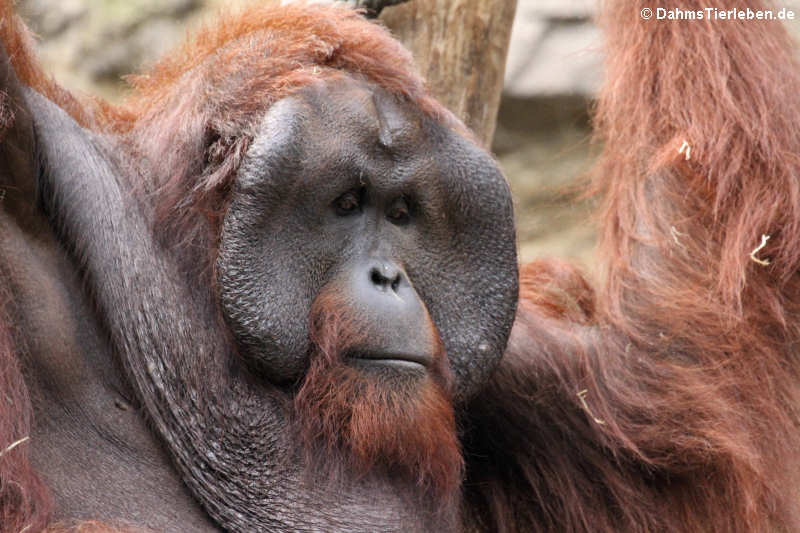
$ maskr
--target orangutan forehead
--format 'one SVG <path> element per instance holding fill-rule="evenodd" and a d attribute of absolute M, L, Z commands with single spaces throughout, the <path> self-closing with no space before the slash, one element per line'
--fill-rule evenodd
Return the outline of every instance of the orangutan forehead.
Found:
<path fill-rule="evenodd" d="M 400 150 L 418 144 L 421 138 L 421 129 L 424 116 L 417 107 L 408 102 L 403 98 L 371 83 L 346 76 L 342 76 L 311 84 L 297 92 L 293 98 L 299 99 L 308 110 L 309 125 L 314 124 L 323 128 L 334 128 L 327 131 L 328 137 L 346 133 L 341 128 L 359 132 L 371 142 L 375 142 L 387 151 Z"/>

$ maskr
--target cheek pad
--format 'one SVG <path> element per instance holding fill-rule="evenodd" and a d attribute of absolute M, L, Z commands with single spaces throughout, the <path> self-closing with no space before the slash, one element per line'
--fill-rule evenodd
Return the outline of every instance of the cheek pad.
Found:
<path fill-rule="evenodd" d="M 278 238 L 255 238 L 260 234 L 271 234 L 263 229 L 225 220 L 217 267 L 220 298 L 223 314 L 235 337 L 245 360 L 276 383 L 298 378 L 305 369 L 308 349 L 308 313 L 311 305 L 308 274 L 298 249 Z"/>
<path fill-rule="evenodd" d="M 439 211 L 447 215 L 437 219 L 437 226 L 425 229 L 417 244 L 419 259 L 415 261 L 418 278 L 414 283 L 423 296 L 442 337 L 456 379 L 455 400 L 462 403 L 480 389 L 502 358 L 515 316 L 518 296 L 518 269 L 512 200 L 507 183 L 494 162 L 485 152 L 459 138 L 451 137 L 442 153 L 448 155 L 440 160 L 438 176 L 443 202 Z"/>
<path fill-rule="evenodd" d="M 409 265 L 409 276 L 423 299 L 440 334 L 456 379 L 455 396 L 457 401 L 465 400 L 475 393 L 502 358 L 515 313 L 518 289 L 516 257 L 512 250 L 493 250 L 493 246 L 487 244 L 488 253 L 475 250 L 471 253 L 462 249 L 453 250 L 452 244 L 448 254 L 422 252 L 415 266 Z"/>

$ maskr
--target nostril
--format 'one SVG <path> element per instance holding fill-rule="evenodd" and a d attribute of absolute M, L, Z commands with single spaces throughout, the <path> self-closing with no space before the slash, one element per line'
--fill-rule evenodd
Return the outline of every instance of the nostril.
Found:
<path fill-rule="evenodd" d="M 395 292 L 398 290 L 402 281 L 403 275 L 400 270 L 387 265 L 385 266 L 375 266 L 370 269 L 369 275 L 371 283 L 382 290 L 388 290 L 390 289 Z"/>
<path fill-rule="evenodd" d="M 378 286 L 383 287 L 387 285 L 388 281 L 381 273 L 378 268 L 372 268 L 370 274 L 370 278 L 372 283 Z"/>

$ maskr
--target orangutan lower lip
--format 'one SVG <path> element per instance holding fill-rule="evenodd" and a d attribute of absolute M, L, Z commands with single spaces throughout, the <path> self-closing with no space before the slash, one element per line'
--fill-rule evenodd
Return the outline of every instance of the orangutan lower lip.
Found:
<path fill-rule="evenodd" d="M 347 354 L 348 358 L 362 360 L 370 362 L 390 364 L 395 364 L 404 366 L 409 365 L 426 367 L 431 363 L 432 357 L 426 355 L 410 354 L 404 354 L 377 352 L 354 351 Z"/>

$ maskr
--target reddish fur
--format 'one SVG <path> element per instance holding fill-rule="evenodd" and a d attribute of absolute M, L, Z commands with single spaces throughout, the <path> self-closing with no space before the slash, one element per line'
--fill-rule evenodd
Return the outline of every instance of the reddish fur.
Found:
<path fill-rule="evenodd" d="M 592 318 L 594 311 L 594 292 L 588 283 L 576 268 L 568 263 L 558 260 L 533 262 L 524 267 L 524 275 L 520 277 L 520 290 L 521 298 L 526 304 L 534 306 L 542 313 L 554 318 L 565 318 L 578 323 L 586 323 Z"/>
<path fill-rule="evenodd" d="M 465 508 L 477 526 L 498 531 L 799 531 L 800 372 L 796 347 L 799 340 L 800 158 L 800 74 L 786 31 L 776 22 L 692 22 L 642 21 L 637 14 L 648 3 L 639 1 L 604 8 L 609 57 L 607 83 L 597 113 L 598 133 L 606 143 L 593 188 L 602 197 L 604 282 L 595 294 L 579 272 L 561 263 L 536 263 L 523 269 L 521 303 L 505 360 L 485 390 L 469 406 L 463 438 L 466 457 Z M 212 252 L 217 221 L 224 211 L 225 191 L 261 115 L 274 101 L 314 81 L 354 72 L 412 101 L 457 128 L 457 123 L 428 97 L 405 52 L 381 30 L 361 24 L 350 11 L 327 11 L 319 19 L 293 7 L 256 7 L 207 31 L 144 78 L 136 78 L 132 102 L 121 108 L 73 97 L 45 76 L 33 58 L 27 33 L 2 1 L 0 34 L 21 80 L 54 100 L 84 125 L 124 133 L 154 170 L 147 188 L 163 193 L 162 216 L 189 242 L 199 241 Z M 358 331 L 333 315 L 316 324 L 319 352 L 297 403 L 304 439 L 345 448 L 359 472 L 383 460 L 445 493 L 453 490 L 460 476 L 460 457 L 444 388 L 433 379 L 413 401 L 366 384 L 355 385 L 336 357 Z M 22 445 L 0 459 L 3 490 L 13 487 L 23 499 L 0 493 L 1 527 L 14 531 L 31 523 L 35 532 L 46 518 L 46 494 L 33 477 Z M 30 413 L 6 328 L 0 332 L 1 387 L 16 401 L 0 413 L 0 446 L 28 430 Z M 760 255 L 772 261 L 766 268 L 748 258 L 764 233 L 772 236 Z M 272 44 L 274 35 L 280 44 L 269 57 L 252 51 Z M 688 162 L 676 150 L 685 138 L 693 148 Z M 695 10 L 718 3 L 686 1 L 678 7 Z M 342 383 L 326 397 L 325 385 L 334 373 Z M 418 435 L 411 421 L 438 420 Z M 401 409 L 377 410 L 400 400 Z M 341 427 L 349 427 L 346 439 L 336 437 Z M 750 1 L 741 6 L 759 9 L 762 3 Z M 323 314 L 335 308 L 320 304 Z M 368 400 L 352 403 L 355 394 Z"/>
<path fill-rule="evenodd" d="M 51 99 L 85 127 L 121 134 L 145 162 L 140 170 L 150 180 L 140 186 L 145 192 L 158 193 L 157 217 L 174 229 L 186 263 L 200 264 L 199 270 L 208 275 L 215 252 L 217 224 L 224 212 L 228 186 L 266 110 L 278 100 L 310 84 L 350 73 L 415 103 L 420 109 L 467 135 L 459 121 L 428 94 L 407 50 L 378 25 L 366 24 L 356 12 L 343 7 L 255 5 L 239 13 L 224 15 L 144 76 L 131 77 L 134 91 L 128 102 L 118 107 L 87 97 L 77 97 L 54 82 L 37 63 L 30 34 L 11 9 L 11 2 L 0 0 L 0 36 L 20 81 Z M 377 417 L 378 406 L 397 407 L 401 395 L 385 396 L 373 382 L 363 394 L 376 404 L 357 403 L 349 415 L 351 432 L 347 445 L 361 470 L 382 459 L 442 495 L 454 493 L 460 479 L 461 461 L 452 409 L 441 383 L 430 383 L 421 389 L 422 395 L 399 409 L 397 416 Z M 22 487 L 28 500 L 3 502 L 8 524 L 31 524 L 30 533 L 37 532 L 46 519 L 48 506 L 45 491 L 30 476 Z M 8 466 L 9 480 L 33 475 L 24 451 L 16 450 L 18 461 Z M 1 414 L 27 432 L 30 409 L 18 412 L 7 410 Z M 8 392 L 25 395 L 24 383 L 18 374 L 9 373 Z M 15 365 L 10 348 L 0 343 L 1 363 Z M 417 432 L 420 426 L 411 426 L 420 417 L 429 422 L 428 431 Z M 6 129 L 14 117 L 4 113 L 2 124 Z M 196 245 L 210 252 L 198 259 Z M 345 403 L 331 404 L 331 417 Z M 92 523 L 77 528 L 105 527 Z M 398 425 L 393 429 L 385 424 L 390 420 Z"/>
<path fill-rule="evenodd" d="M 0 285 L 0 403 L 1 407 L 0 412 L 0 533 L 16 533 L 28 525 L 31 531 L 38 531 L 47 523 L 50 507 L 49 496 L 45 488 L 33 471 L 29 461 L 29 442 L 23 442 L 9 450 L 12 444 L 30 435 L 32 413 L 27 388 L 24 382 L 14 350 L 10 321 L 5 313 L 8 296 L 4 287 Z"/>
<path fill-rule="evenodd" d="M 458 120 L 428 94 L 407 50 L 379 26 L 365 23 L 361 16 L 350 9 L 298 4 L 281 6 L 256 4 L 239 13 L 222 15 L 174 54 L 170 55 L 145 76 L 130 77 L 135 92 L 125 108 L 128 116 L 120 121 L 121 112 L 116 113 L 112 127 L 127 134 L 152 165 L 158 194 L 157 217 L 178 230 L 177 240 L 185 244 L 198 244 L 212 251 L 200 266 L 207 268 L 214 255 L 219 222 L 224 214 L 227 189 L 265 112 L 276 101 L 312 83 L 335 78 L 347 73 L 360 77 L 414 103 L 425 112 L 461 131 L 466 131 Z M 192 252 L 191 263 L 197 264 L 196 253 Z"/>
<path fill-rule="evenodd" d="M 68 111 L 79 123 L 95 129 L 115 132 L 126 137 L 137 156 L 145 160 L 142 171 L 149 181 L 141 186 L 154 195 L 158 220 L 176 230 L 168 237 L 189 250 L 184 262 L 201 273 L 209 274 L 215 254 L 218 224 L 226 208 L 227 189 L 265 112 L 274 102 L 314 83 L 349 73 L 377 85 L 400 97 L 414 102 L 420 109 L 467 136 L 471 135 L 455 117 L 429 95 L 408 51 L 381 26 L 367 23 L 351 8 L 296 4 L 257 3 L 237 12 L 223 13 L 145 75 L 128 77 L 134 90 L 126 103 L 116 107 L 98 99 L 75 97 L 44 74 L 35 58 L 29 32 L 11 12 L 9 1 L 0 1 L 0 14 L 7 23 L 0 27 L 0 34 L 22 82 L 34 88 Z M 208 249 L 211 253 L 198 258 L 196 249 Z"/>
<path fill-rule="evenodd" d="M 578 272 L 558 263 L 535 263 L 522 270 L 520 309 L 505 360 L 489 387 L 472 405 L 482 434 L 473 434 L 467 448 L 493 455 L 493 461 L 476 461 L 467 481 L 471 501 L 490 516 L 491 529 L 510 531 L 664 532 L 669 531 L 800 532 L 800 361 L 797 348 L 800 337 L 800 127 L 800 71 L 787 33 L 779 22 L 689 21 L 643 21 L 638 12 L 653 5 L 639 1 L 607 5 L 602 19 L 608 41 L 608 80 L 597 110 L 597 133 L 605 144 L 593 188 L 603 198 L 601 254 L 605 280 L 594 297 Z M 772 262 L 764 267 L 748 257 L 764 233 L 772 236 L 758 256 Z M 723 3 L 684 1 L 658 5 L 695 10 Z M 692 146 L 690 161 L 677 152 L 684 139 Z M 724 2 L 762 10 L 761 1 Z"/>
<path fill-rule="evenodd" d="M 29 460 L 29 442 L 25 442 L 8 451 L 8 447 L 18 440 L 30 436 L 32 412 L 27 387 L 24 382 L 15 350 L 11 327 L 12 321 L 6 314 L 12 298 L 5 286 L 0 285 L 0 406 L 0 498 L 0 533 L 16 533 L 27 526 L 29 531 L 39 531 L 47 524 L 51 507 L 49 494 L 34 472 Z M 7 51 L 20 63 L 19 78 L 28 80 L 40 77 L 43 84 L 47 83 L 31 54 L 31 43 L 30 36 L 23 24 L 11 12 L 10 3 L 0 2 L 0 36 Z M 7 131 L 13 124 L 14 115 L 5 93 L 0 93 L 0 142 L 4 138 Z M 7 275 L 0 264 L 0 279 Z"/>
<path fill-rule="evenodd" d="M 28 393 L 14 348 L 12 330 L 9 324 L 14 324 L 6 315 L 6 307 L 10 307 L 11 297 L 0 285 L 0 394 L 0 404 L 4 405 L 0 411 L 0 508 L 0 533 L 37 533 L 47 526 L 51 510 L 50 494 L 34 472 L 29 459 L 29 442 L 22 443 L 4 454 L 5 449 L 17 440 L 30 435 L 32 412 Z M 11 2 L 0 1 L 0 38 L 19 78 L 24 84 L 35 87 L 68 112 L 80 123 L 87 126 L 96 124 L 95 117 L 112 110 L 108 105 L 98 100 L 90 99 L 79 100 L 44 73 L 35 57 L 30 32 L 13 12 Z M 4 93 L 0 93 L 0 141 L 13 123 L 14 115 Z M 89 532 L 118 533 L 114 530 L 94 523 L 94 530 L 76 526 L 75 532 Z M 67 531 L 57 527 L 51 531 Z"/>
<path fill-rule="evenodd" d="M 446 391 L 450 389 L 450 376 L 446 357 L 440 345 L 433 368 L 423 380 L 411 379 L 403 384 L 396 375 L 391 379 L 369 374 L 346 365 L 342 358 L 343 354 L 361 341 L 360 319 L 350 312 L 353 308 L 332 292 L 324 292 L 313 304 L 311 316 L 311 337 L 314 345 L 310 366 L 294 402 L 298 431 L 312 467 L 333 465 L 361 477 L 380 468 L 412 481 L 420 488 L 433 491 L 431 501 L 445 507 L 453 501 L 460 485 L 463 465 L 450 396 Z M 323 452 L 321 461 L 313 456 Z"/>
<path fill-rule="evenodd" d="M 45 73 L 36 56 L 34 42 L 30 31 L 13 11 L 13 2 L 9 0 L 0 0 L 0 40 L 10 58 L 18 79 L 24 84 L 39 91 L 67 112 L 80 124 L 89 127 L 95 127 L 117 115 L 116 110 L 103 100 L 91 97 L 78 97 L 58 84 L 50 75 Z M 14 115 L 3 113 L 4 122 L 7 126 Z M 5 94 L 2 94 L 0 101 L 5 100 Z M 3 104 L 4 109 L 8 108 Z"/>

